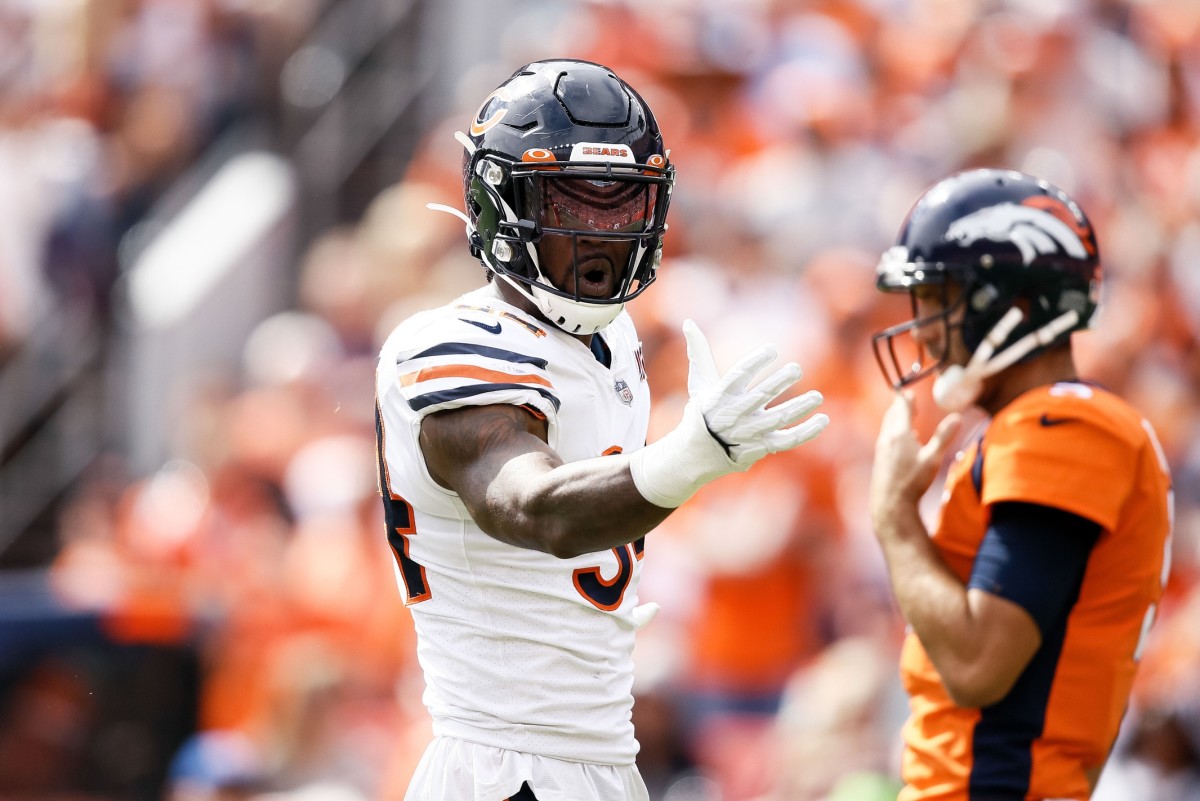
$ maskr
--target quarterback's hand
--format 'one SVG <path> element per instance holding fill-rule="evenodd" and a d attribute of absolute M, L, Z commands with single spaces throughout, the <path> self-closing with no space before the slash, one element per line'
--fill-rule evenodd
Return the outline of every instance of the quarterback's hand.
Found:
<path fill-rule="evenodd" d="M 683 326 L 690 364 L 688 381 L 689 399 L 680 424 L 666 436 L 631 455 L 630 468 L 635 485 L 644 498 L 665 509 L 679 506 L 708 482 L 733 472 L 744 471 L 765 455 L 793 448 L 817 436 L 830 422 L 825 414 L 818 414 L 795 426 L 824 401 L 819 392 L 812 391 L 772 407 L 767 406 L 800 378 L 801 370 L 795 363 L 786 365 L 752 387 L 750 382 L 777 356 L 775 346 L 765 345 L 744 357 L 724 375 L 720 375 L 707 342 L 695 324 L 688 319 Z"/>
<path fill-rule="evenodd" d="M 720 376 L 707 339 L 690 318 L 683 325 L 689 363 L 688 387 L 690 402 L 698 405 L 710 434 L 723 446 L 733 462 L 743 471 L 769 453 L 775 453 L 793 448 L 814 438 L 828 426 L 829 417 L 819 413 L 799 425 L 794 424 L 807 417 L 824 402 L 822 395 L 815 389 L 767 409 L 769 404 L 800 379 L 803 374 L 798 364 L 789 362 L 752 387 L 751 383 L 759 373 L 777 357 L 777 348 L 766 343 L 740 359 L 724 376 Z"/>
<path fill-rule="evenodd" d="M 921 443 L 913 424 L 913 396 L 911 391 L 898 392 L 883 418 L 876 443 L 869 494 L 869 511 L 877 533 L 884 531 L 889 520 L 903 509 L 916 509 L 935 478 L 938 470 L 961 425 L 961 415 L 953 413 L 943 418 L 927 443 Z"/>

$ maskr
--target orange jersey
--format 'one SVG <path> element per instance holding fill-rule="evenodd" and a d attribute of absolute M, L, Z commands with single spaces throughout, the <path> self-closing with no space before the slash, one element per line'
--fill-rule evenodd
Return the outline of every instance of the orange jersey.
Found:
<path fill-rule="evenodd" d="M 1172 513 L 1170 480 L 1165 458 L 1150 425 L 1124 401 L 1106 391 L 1081 383 L 1062 383 L 1030 390 L 1004 408 L 951 468 L 933 540 L 948 567 L 966 583 L 988 526 L 992 503 L 1015 501 L 1054 507 L 1099 523 L 1102 531 L 1092 550 L 1064 631 L 1044 634 L 1042 645 L 1005 699 L 986 709 L 957 708 L 950 699 L 918 638 L 910 632 L 901 657 L 902 680 L 910 697 L 911 715 L 904 728 L 903 778 L 907 784 L 898 801 L 945 801 L 1087 799 L 1115 738 L 1129 696 L 1142 640 L 1151 623 L 1166 579 Z M 1054 565 L 1030 566 L 1051 581 Z"/>

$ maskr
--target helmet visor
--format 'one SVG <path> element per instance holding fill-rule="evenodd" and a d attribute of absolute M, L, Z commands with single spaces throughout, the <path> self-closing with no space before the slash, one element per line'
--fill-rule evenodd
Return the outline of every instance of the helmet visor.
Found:
<path fill-rule="evenodd" d="M 495 226 L 493 253 L 499 248 L 510 254 L 499 258 L 493 267 L 546 293 L 581 303 L 606 305 L 624 303 L 640 294 L 656 277 L 674 175 L 673 168 L 634 163 L 514 162 L 486 155 L 476 171 L 482 179 L 478 182 L 501 214 Z M 489 180 L 487 161 L 497 165 L 496 180 Z"/>
<path fill-rule="evenodd" d="M 543 176 L 538 209 L 538 222 L 543 232 L 562 233 L 596 233 L 606 237 L 613 234 L 639 235 L 650 231 L 655 225 L 658 186 L 651 183 L 621 179 L 608 180 L 591 177 L 577 177 L 565 172 Z"/>

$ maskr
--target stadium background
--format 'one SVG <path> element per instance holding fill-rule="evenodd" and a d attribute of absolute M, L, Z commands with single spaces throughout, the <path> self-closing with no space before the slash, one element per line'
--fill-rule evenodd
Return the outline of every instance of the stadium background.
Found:
<path fill-rule="evenodd" d="M 398 799 L 428 737 L 409 619 L 394 590 L 373 474 L 372 374 L 377 347 L 396 320 L 479 282 L 457 221 L 423 208 L 430 201 L 460 205 L 459 147 L 452 138 L 487 92 L 527 60 L 564 55 L 608 63 L 643 92 L 656 112 L 680 173 L 660 283 L 630 307 L 642 331 L 656 403 L 652 437 L 674 425 L 686 392 L 680 320 L 694 315 L 726 363 L 748 345 L 770 337 L 802 363 L 835 422 L 816 443 L 707 489 L 649 538 L 642 594 L 664 611 L 639 637 L 636 722 L 643 747 L 640 763 L 655 801 L 868 800 L 892 798 L 903 700 L 894 669 L 900 630 L 864 509 L 876 425 L 889 395 L 870 354 L 869 333 L 907 312 L 873 291 L 873 265 L 917 194 L 950 171 L 971 166 L 1008 166 L 1046 175 L 1078 198 L 1096 222 L 1107 279 L 1101 330 L 1078 337 L 1083 373 L 1127 395 L 1157 427 L 1176 476 L 1177 526 L 1172 577 L 1121 739 L 1097 799 L 1200 799 L 1200 356 L 1200 6 L 1192 0 L 645 0 L 0 0 L 0 796 L 15 799 Z"/>

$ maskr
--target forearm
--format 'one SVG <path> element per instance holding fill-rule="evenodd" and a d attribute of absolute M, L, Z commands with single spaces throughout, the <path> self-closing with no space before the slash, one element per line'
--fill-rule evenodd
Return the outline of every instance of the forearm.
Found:
<path fill-rule="evenodd" d="M 966 586 L 945 564 L 929 537 L 916 506 L 895 510 L 875 526 L 887 565 L 894 596 L 903 616 L 919 639 L 949 691 L 959 700 L 970 694 L 984 660 L 985 634 L 973 611 Z"/>
<path fill-rule="evenodd" d="M 919 515 L 919 502 L 929 489 L 938 467 L 962 420 L 955 414 L 942 419 L 929 442 L 921 446 L 912 427 L 910 394 L 899 394 L 885 415 L 877 443 L 870 493 L 871 518 L 884 555 L 894 595 L 901 611 L 922 644 L 953 701 L 963 707 L 986 707 L 1006 695 L 1041 643 L 1036 623 L 1022 607 L 997 595 L 975 588 L 970 589 L 944 562 Z"/>
<path fill-rule="evenodd" d="M 777 355 L 773 346 L 763 346 L 744 357 L 723 378 L 718 372 L 706 340 L 690 320 L 683 326 L 689 354 L 689 399 L 679 424 L 666 435 L 629 455 L 617 454 L 565 463 L 549 444 L 549 427 L 544 418 L 507 404 L 449 410 L 429 415 L 422 423 L 421 444 L 431 479 L 460 496 L 474 521 L 489 535 L 511 544 L 566 557 L 613 548 L 634 541 L 652 529 L 703 486 L 729 473 L 745 470 L 766 455 L 793 448 L 817 436 L 829 423 L 827 415 L 810 415 L 823 399 L 815 390 L 775 404 L 775 400 L 800 378 L 800 368 L 791 362 L 751 386 L 756 376 Z"/>
<path fill-rule="evenodd" d="M 546 453 L 530 453 L 511 460 L 499 472 L 485 493 L 486 507 L 476 517 L 491 535 L 512 544 L 546 552 L 564 558 L 618 547 L 638 539 L 659 524 L 673 510 L 655 505 L 644 498 L 633 483 L 627 455 L 612 455 L 556 465 Z"/>
<path fill-rule="evenodd" d="M 434 481 L 457 494 L 473 519 L 485 533 L 501 541 L 565 558 L 621 546 L 643 536 L 669 514 L 671 508 L 649 502 L 634 484 L 628 455 L 614 454 L 567 463 L 545 442 L 545 424 L 517 407 L 498 405 L 440 412 L 424 420 L 421 435 L 426 464 Z"/>

